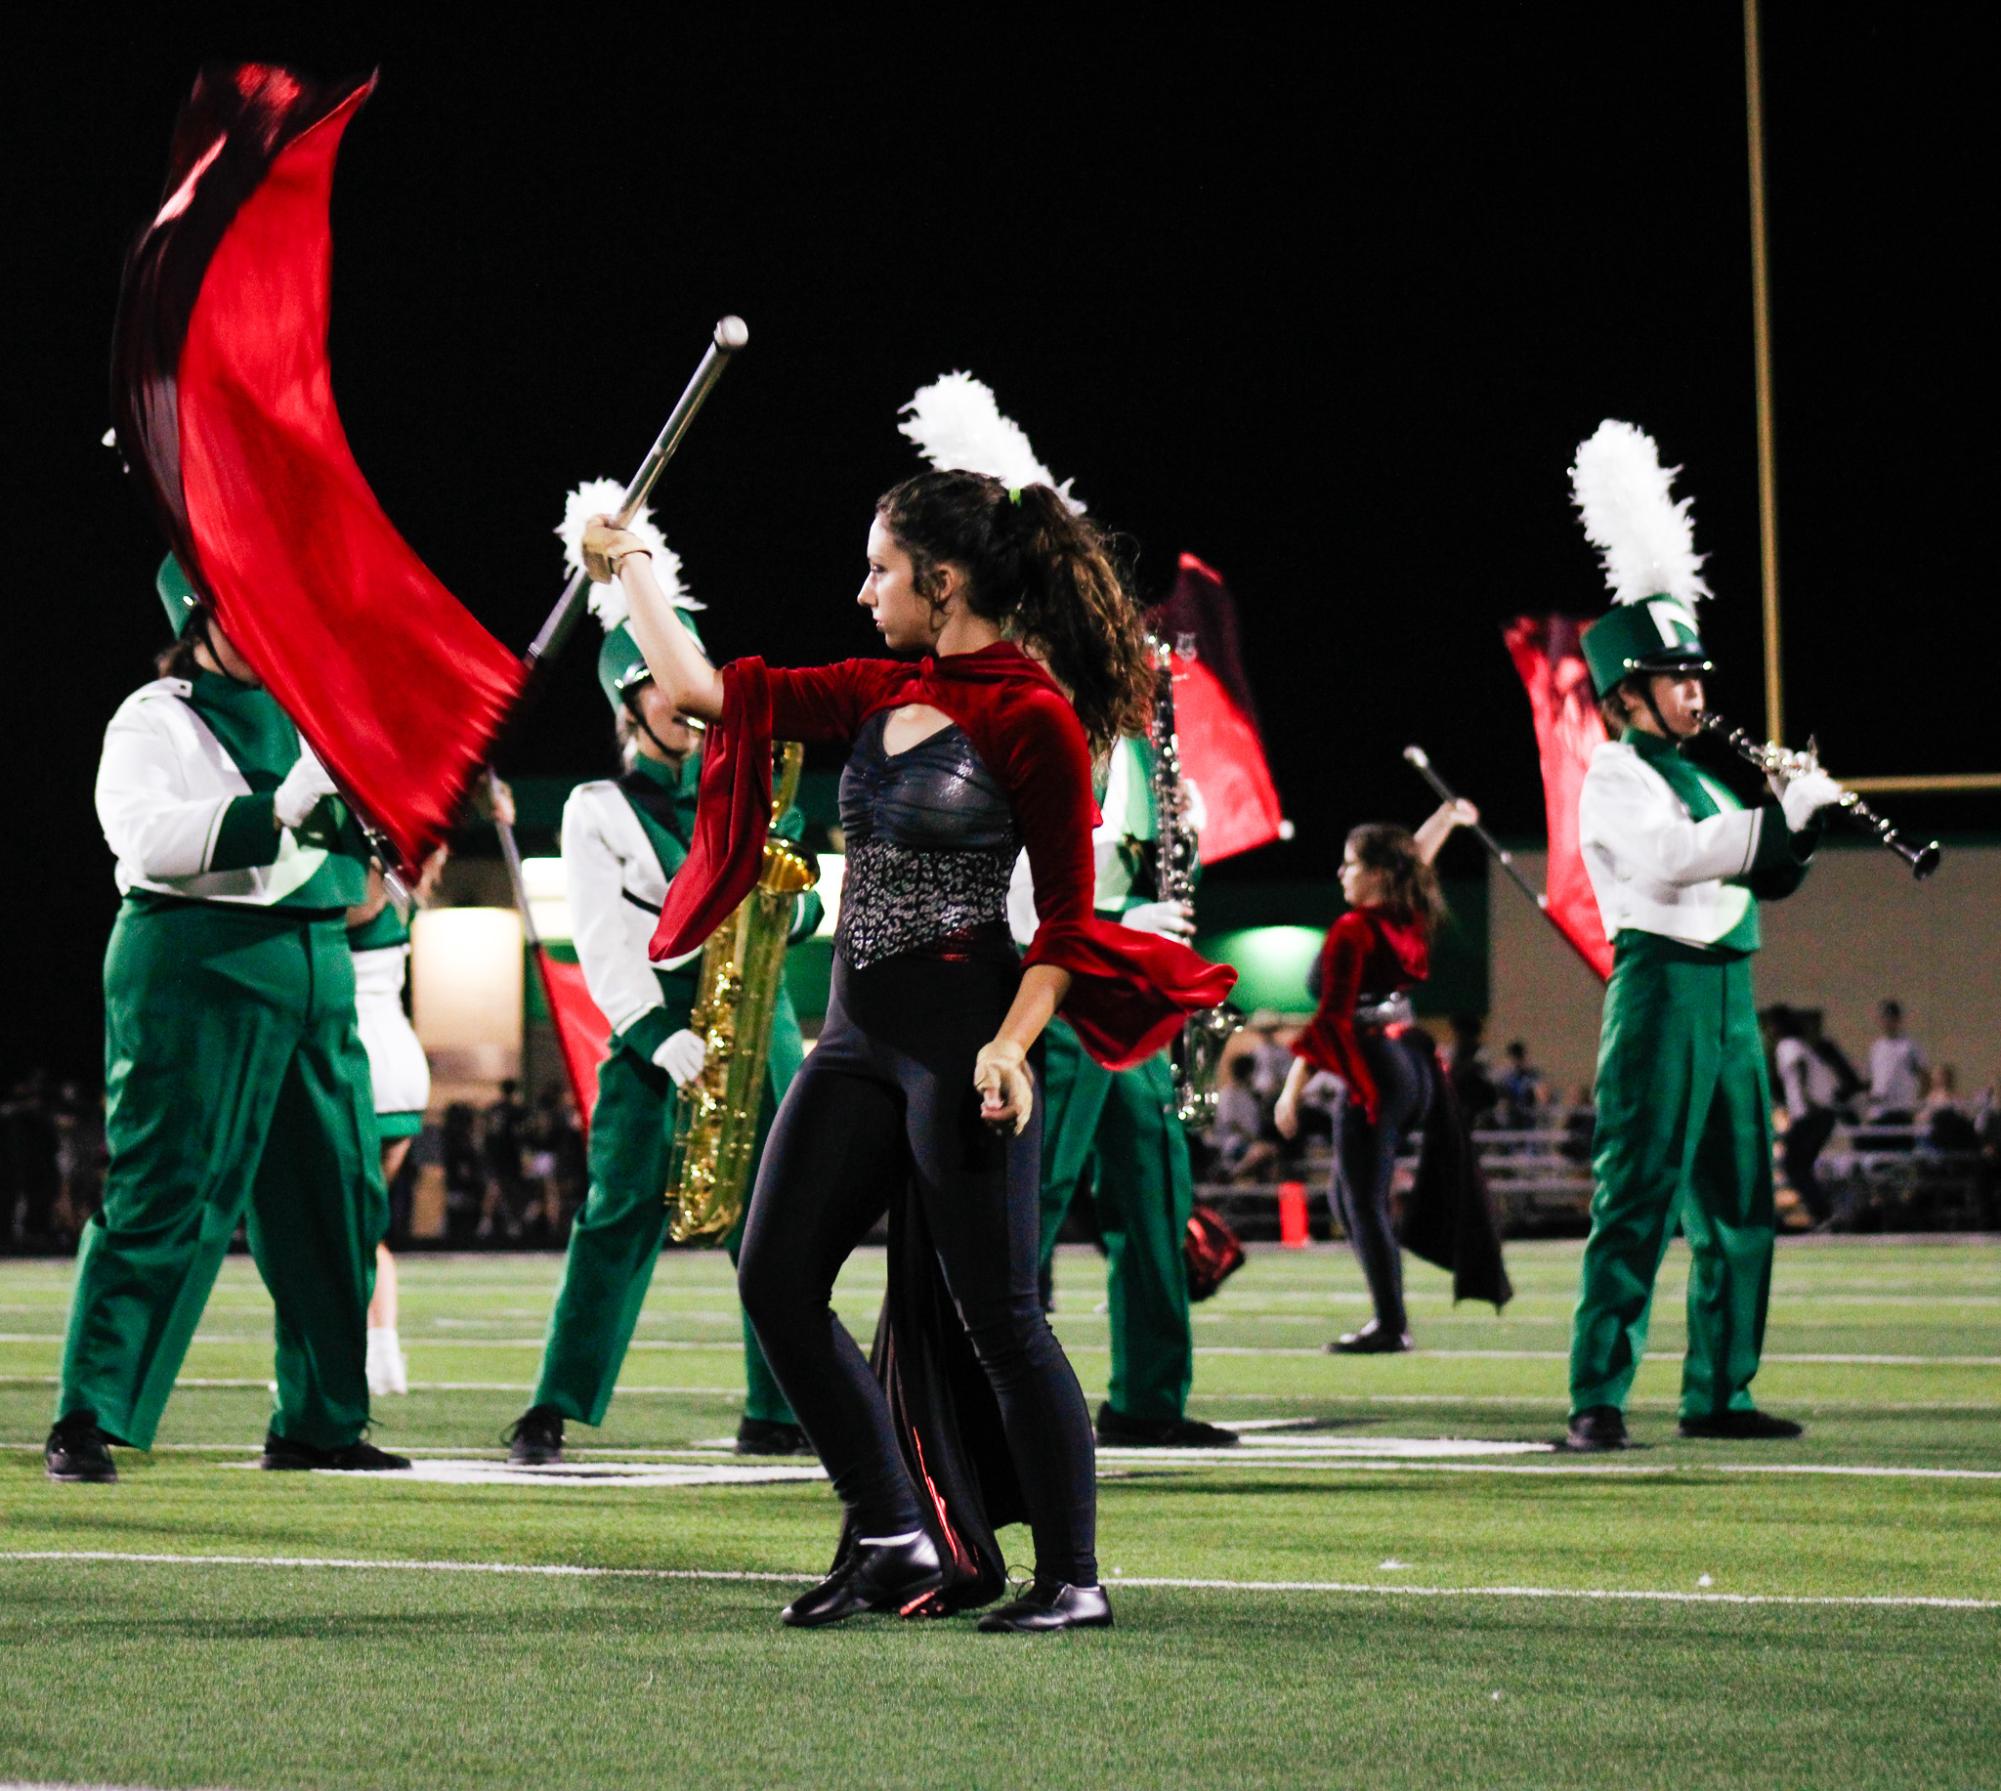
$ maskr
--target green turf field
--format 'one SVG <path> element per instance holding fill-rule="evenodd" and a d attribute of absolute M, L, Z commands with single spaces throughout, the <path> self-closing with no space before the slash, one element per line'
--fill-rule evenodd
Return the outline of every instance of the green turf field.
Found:
<path fill-rule="evenodd" d="M 407 1259 L 403 1331 L 416 1390 L 381 1404 L 377 1441 L 413 1454 L 435 1481 L 246 1472 L 267 1411 L 270 1307 L 247 1260 L 228 1264 L 152 1456 L 121 1451 L 118 1487 L 52 1486 L 40 1468 L 71 1270 L 63 1263 L 0 1266 L 0 1780 L 253 1787 L 668 1786 L 1702 1786 L 2001 1785 L 2001 1243 L 1851 1241 L 1781 1245 L 1761 1399 L 1811 1426 L 1797 1445 L 1686 1444 L 1673 1437 L 1683 1260 L 1670 1257 L 1655 1343 L 1631 1416 L 1645 1451 L 1579 1462 L 1528 1449 L 1560 1430 L 1575 1243 L 1525 1244 L 1510 1251 L 1520 1295 L 1505 1316 L 1448 1305 L 1440 1275 L 1413 1268 L 1415 1357 L 1335 1360 L 1318 1346 L 1364 1314 L 1345 1250 L 1261 1251 L 1198 1317 L 1197 1415 L 1250 1425 L 1243 1449 L 1205 1459 L 1103 1454 L 1100 1547 L 1119 1627 L 1057 1639 L 978 1636 L 969 1617 L 922 1625 L 871 1617 L 825 1633 L 783 1631 L 776 1609 L 826 1563 L 837 1523 L 824 1482 L 724 1483 L 740 1373 L 727 1265 L 716 1255 L 667 1257 L 606 1429 L 571 1428 L 573 1460 L 619 1478 L 475 1483 L 503 1460 L 498 1435 L 525 1402 L 558 1266 L 555 1258 Z M 1102 1263 L 1081 1250 L 1060 1260 L 1058 1326 L 1094 1403 L 1106 1377 Z M 872 1326 L 881 1259 L 859 1257 L 838 1303 L 864 1337 Z"/>

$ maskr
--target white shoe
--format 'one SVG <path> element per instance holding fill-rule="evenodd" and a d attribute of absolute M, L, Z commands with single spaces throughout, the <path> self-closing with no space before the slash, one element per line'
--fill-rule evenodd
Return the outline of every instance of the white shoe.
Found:
<path fill-rule="evenodd" d="M 371 1395 L 407 1395 L 409 1390 L 406 1361 L 396 1331 L 372 1326 L 367 1331 L 366 1379 Z"/>

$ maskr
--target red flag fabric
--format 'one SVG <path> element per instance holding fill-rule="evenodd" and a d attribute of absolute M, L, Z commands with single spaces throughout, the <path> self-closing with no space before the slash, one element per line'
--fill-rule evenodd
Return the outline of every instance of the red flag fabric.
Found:
<path fill-rule="evenodd" d="M 1155 633 L 1172 648 L 1185 639 L 1195 646 L 1192 659 L 1176 658 L 1175 690 L 1176 735 L 1183 772 L 1199 789 L 1205 813 L 1198 844 L 1199 861 L 1207 866 L 1280 838 L 1284 828 L 1283 815 L 1262 742 L 1253 700 L 1242 666 L 1235 602 L 1219 574 L 1192 553 L 1182 552 L 1174 592 L 1148 616 Z"/>
<path fill-rule="evenodd" d="M 333 398 L 327 347 L 332 253 L 327 204 L 343 130 L 373 89 L 373 78 L 315 84 L 276 67 L 246 65 L 204 70 L 178 120 L 163 203 L 127 259 L 115 334 L 112 395 L 117 437 L 192 585 L 410 876 L 445 835 L 525 680 L 524 662 L 494 639 L 425 567 L 387 519 L 353 459 Z"/>
<path fill-rule="evenodd" d="M 539 943 L 534 949 L 538 969 L 577 1110 L 580 1130 L 587 1139 L 597 1096 L 599 1070 L 605 1058 L 610 1026 L 589 994 L 581 964 L 558 961 Z"/>
<path fill-rule="evenodd" d="M 1545 906 L 1551 919 L 1601 977 L 1609 978 L 1614 960 L 1581 854 L 1579 838 L 1579 794 L 1593 750 L 1607 738 L 1579 644 L 1583 624 L 1575 618 L 1553 615 L 1515 618 L 1503 631 L 1507 646 L 1527 692 L 1535 726 L 1546 798 L 1548 857 Z"/>

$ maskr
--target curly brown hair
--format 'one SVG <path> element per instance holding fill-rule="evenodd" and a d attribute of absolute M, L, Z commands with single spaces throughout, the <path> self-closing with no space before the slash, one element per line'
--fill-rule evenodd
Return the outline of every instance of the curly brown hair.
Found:
<path fill-rule="evenodd" d="M 877 514 L 896 542 L 911 558 L 916 589 L 938 609 L 945 565 L 958 565 L 967 576 L 967 605 L 974 615 L 1002 624 L 1025 647 L 1034 649 L 1068 691 L 1094 753 L 1102 755 L 1121 734 L 1144 734 L 1150 722 L 1152 682 L 1141 619 L 1107 534 L 1046 485 L 1034 484 L 1012 491 L 996 478 L 968 471 L 922 473 L 897 484 L 878 501 Z"/>
<path fill-rule="evenodd" d="M 1420 923 L 1429 932 L 1436 932 L 1449 914 L 1435 869 L 1423 860 L 1411 830 L 1395 824 L 1371 823 L 1358 826 L 1347 835 L 1346 846 L 1363 866 L 1383 873 L 1387 891 L 1382 905 L 1401 921 Z"/>

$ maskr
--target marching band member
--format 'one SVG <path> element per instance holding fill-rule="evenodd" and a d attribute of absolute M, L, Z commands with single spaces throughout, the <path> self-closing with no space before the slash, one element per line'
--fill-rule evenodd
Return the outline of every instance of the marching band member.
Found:
<path fill-rule="evenodd" d="M 1044 1100 L 1039 1266 L 1045 1272 L 1079 1188 L 1090 1184 L 1106 1253 L 1111 1355 L 1109 1395 L 1096 1414 L 1096 1439 L 1107 1446 L 1214 1448 L 1236 1444 L 1236 1432 L 1185 1416 L 1194 1358 L 1185 1239 L 1194 1201 L 1193 1173 L 1168 1051 L 1116 1073 L 1093 1060 L 1061 1017 L 1052 1020 L 1043 1037 Z M 1135 879 L 1156 838 L 1149 746 L 1130 736 L 1115 744 L 1099 804 L 1103 819 L 1094 833 L 1094 911 L 1132 929 L 1186 942 L 1195 932 L 1188 903 L 1147 900 Z M 1015 940 L 1025 948 L 1036 932 L 1033 880 L 1025 854 L 1018 862 L 1009 896 L 1009 919 Z"/>
<path fill-rule="evenodd" d="M 1572 1333 L 1568 1449 L 1587 1452 L 1626 1447 L 1624 1407 L 1645 1346 L 1654 1280 L 1678 1222 L 1692 1252 L 1679 1428 L 1685 1437 L 1795 1438 L 1803 1427 L 1757 1409 L 1751 1393 L 1765 1328 L 1774 1238 L 1769 1084 L 1751 984 L 1750 959 L 1760 944 L 1758 902 L 1797 890 L 1818 837 L 1817 814 L 1840 798 L 1840 787 L 1818 769 L 1798 776 L 1753 810 L 1677 750 L 1698 731 L 1710 663 L 1692 608 L 1706 594 L 1684 501 L 1675 503 L 1652 440 L 1630 425 L 1607 420 L 1579 449 L 1571 480 L 1588 538 L 1601 549 L 1615 607 L 1583 633 L 1582 648 L 1612 738 L 1596 747 L 1580 795 L 1581 849 L 1615 960 L 1605 999 L 1596 1085 L 1595 1190 Z"/>
<path fill-rule="evenodd" d="M 597 523 L 584 543 L 595 576 L 620 576 L 649 665 L 681 710 L 714 722 L 703 788 L 736 800 L 704 815 L 689 876 L 670 893 L 654 949 L 668 954 L 701 937 L 757 876 L 771 738 L 854 741 L 841 792 L 849 853 L 827 1024 L 781 1108 L 751 1201 L 739 1285 L 770 1359 L 850 1514 L 846 1541 L 831 1577 L 787 1606 L 787 1623 L 822 1626 L 871 1610 L 925 1610 L 951 1581 L 978 1602 L 999 1592 L 997 1549 L 974 1533 L 1018 1497 L 1033 1530 L 1036 1578 L 1028 1594 L 981 1619 L 983 1630 L 1046 1631 L 1110 1624 L 1111 1608 L 1097 1577 L 1092 1429 L 1081 1391 L 1037 1299 L 1038 1151 L 1035 1045 L 1060 1006 L 1087 1047 L 1115 1064 L 1153 1054 L 1190 1008 L 1220 1001 L 1230 979 L 1174 944 L 1092 918 L 1090 751 L 1145 725 L 1147 682 L 1138 615 L 1099 535 L 1048 486 L 936 471 L 902 482 L 878 504 L 860 596 L 890 652 L 917 655 L 786 671 L 743 659 L 718 674 L 672 612 L 635 537 Z M 936 1297 L 925 1304 L 945 1348 L 969 1344 L 978 1366 L 943 1408 L 892 1400 L 828 1304 L 837 1270 L 888 1206 L 893 1216 L 886 1367 L 926 1355 L 923 1320 L 895 1296 L 898 1249 L 930 1270 Z M 1042 924 L 1023 964 L 1008 937 L 1005 896 L 1022 845 L 1032 859 Z M 967 1461 L 985 1496 L 967 1497 L 954 1461 Z M 1015 641 L 1047 653 L 1047 673 Z"/>
<path fill-rule="evenodd" d="M 510 1431 L 510 1461 L 539 1466 L 561 1460 L 565 1420 L 602 1424 L 649 1287 L 670 1215 L 665 1197 L 678 1091 L 701 1073 L 705 1044 L 689 1027 L 699 953 L 656 967 L 647 946 L 670 884 L 683 868 L 697 824 L 700 736 L 654 679 L 624 619 L 618 586 L 597 585 L 592 607 L 606 627 L 597 674 L 631 758 L 622 778 L 585 783 L 570 793 L 562 821 L 562 850 L 574 942 L 591 997 L 613 1029 L 589 1126 L 589 1192 L 574 1224 L 533 1401 Z M 735 1444 L 739 1454 L 792 1455 L 811 1452 L 746 1318 L 743 1324 L 746 1395 Z M 760 1152 L 777 1105 L 805 1056 L 798 1020 L 781 983 L 773 1019 L 758 1137 Z M 819 925 L 822 904 L 811 891 L 800 897 L 790 938 L 805 938 Z M 643 514 L 637 521 L 664 573 L 679 564 Z M 796 838 L 803 821 L 794 809 L 780 827 Z M 742 1233 L 741 1223 L 725 1242 L 734 1263 Z"/>
<path fill-rule="evenodd" d="M 95 797 L 123 899 L 105 961 L 107 1174 L 103 1209 L 88 1226 L 80 1254 L 46 1469 L 56 1480 L 115 1481 L 108 1444 L 148 1448 L 237 1223 L 246 1219 L 251 1253 L 276 1305 L 276 1400 L 260 1465 L 270 1469 L 406 1469 L 410 1464 L 361 1440 L 370 1417 L 363 1331 L 376 1247 L 388 1223 L 366 1057 L 356 1031 L 354 972 L 343 923 L 365 888 L 367 852 L 323 768 L 169 557 L 158 584 L 178 641 L 158 678 L 126 698 L 107 729 Z"/>

